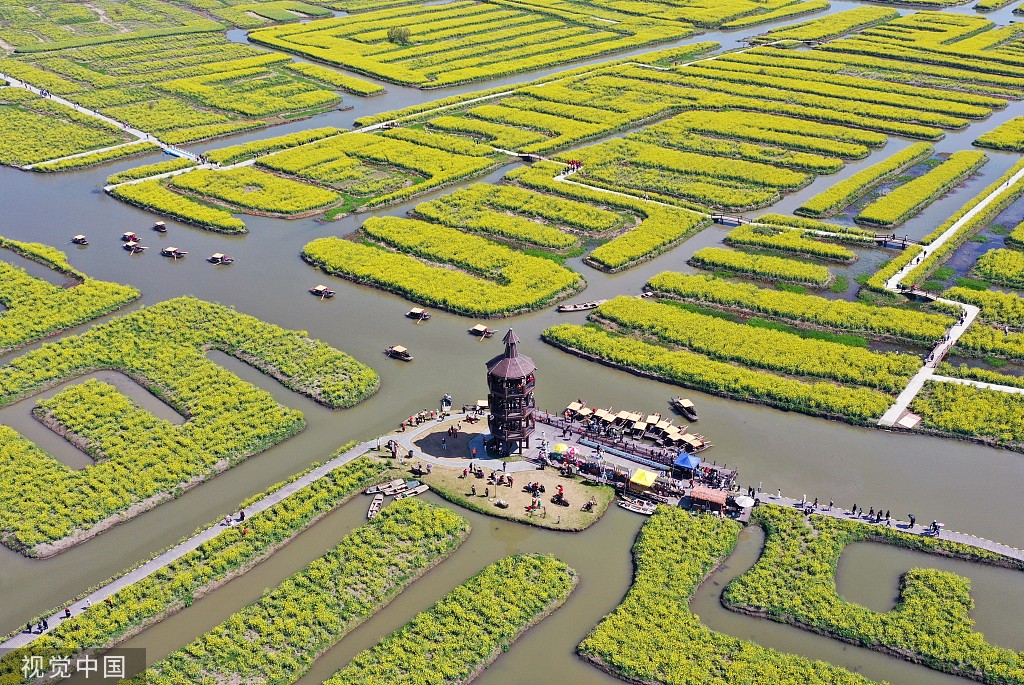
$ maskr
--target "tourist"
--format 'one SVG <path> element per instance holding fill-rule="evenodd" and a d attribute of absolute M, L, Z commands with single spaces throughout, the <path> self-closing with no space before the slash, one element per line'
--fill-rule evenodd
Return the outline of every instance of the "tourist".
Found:
<path fill-rule="evenodd" d="M 238 522 L 240 522 L 244 521 L 246 516 L 244 510 L 240 510 L 238 517 Z"/>
<path fill-rule="evenodd" d="M 49 626 L 48 625 L 48 621 L 45 617 L 42 620 L 43 631 L 48 630 Z"/>
<path fill-rule="evenodd" d="M 910 523 L 910 529 L 913 530 L 915 526 L 916 522 L 916 516 L 912 514 L 908 514 L 908 518 Z"/>
<path fill-rule="evenodd" d="M 869 520 L 874 517 L 874 509 L 872 506 L 869 510 L 869 512 L 868 516 Z"/>
<path fill-rule="evenodd" d="M 70 608 L 66 606 L 64 609 L 64 618 L 70 618 L 71 616 L 71 612 Z"/>
<path fill-rule="evenodd" d="M 508 462 L 504 461 L 502 463 L 502 470 L 503 472 L 507 471 L 507 463 Z"/>
<path fill-rule="evenodd" d="M 247 535 L 248 529 L 246 526 L 243 526 L 241 533 L 241 534 L 243 537 Z"/>
<path fill-rule="evenodd" d="M 26 628 L 25 632 L 32 633 L 33 633 L 33 630 L 31 622 L 27 622 L 26 624 Z"/>
<path fill-rule="evenodd" d="M 474 483 L 471 487 L 471 494 L 474 496 L 478 495 L 477 494 L 476 487 Z"/>
<path fill-rule="evenodd" d="M 885 515 L 886 520 L 888 521 L 890 518 L 890 510 L 886 510 Z"/>
<path fill-rule="evenodd" d="M 489 497 L 489 487 L 485 487 L 485 492 L 484 497 Z"/>
<path fill-rule="evenodd" d="M 462 478 L 468 478 L 468 474 L 469 470 L 468 468 L 464 468 Z"/>
<path fill-rule="evenodd" d="M 223 524 L 225 526 L 231 526 L 232 524 L 232 520 L 230 516 L 231 515 L 225 515 L 225 518 Z"/>
<path fill-rule="evenodd" d="M 432 470 L 432 464 L 428 462 L 426 465 L 426 470 L 427 474 L 430 474 Z"/>
<path fill-rule="evenodd" d="M 833 508 L 834 504 L 834 500 L 832 499 L 831 498 L 828 507 L 828 511 L 831 511 Z"/>
<path fill-rule="evenodd" d="M 443 450 L 447 452 L 447 441 L 445 437 L 442 437 L 441 445 Z"/>
<path fill-rule="evenodd" d="M 512 488 L 513 486 L 513 480 L 511 476 L 510 475 L 507 479 L 507 484 L 509 488 Z"/>
<path fill-rule="evenodd" d="M 781 499 L 782 497 L 781 493 L 781 489 L 777 489 L 776 499 Z M 692 484 L 692 481 L 691 482 Z"/>
<path fill-rule="evenodd" d="M 817 510 L 819 501 L 817 497 L 815 497 L 812 505 L 814 510 Z"/>

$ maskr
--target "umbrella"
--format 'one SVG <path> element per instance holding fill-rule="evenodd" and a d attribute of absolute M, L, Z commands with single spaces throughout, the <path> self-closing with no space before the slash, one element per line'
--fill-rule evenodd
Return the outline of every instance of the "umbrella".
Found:
<path fill-rule="evenodd" d="M 567 452 L 570 448 L 566 444 L 562 443 L 558 443 L 553 447 L 553 451 L 560 454 Z"/>
<path fill-rule="evenodd" d="M 575 447 L 569 447 L 568 450 L 568 454 L 573 457 L 576 453 L 576 451 L 577 451 Z"/>
<path fill-rule="evenodd" d="M 734 498 L 734 502 L 738 507 L 743 508 L 751 507 L 755 504 L 755 500 L 747 495 L 742 495 Z"/>

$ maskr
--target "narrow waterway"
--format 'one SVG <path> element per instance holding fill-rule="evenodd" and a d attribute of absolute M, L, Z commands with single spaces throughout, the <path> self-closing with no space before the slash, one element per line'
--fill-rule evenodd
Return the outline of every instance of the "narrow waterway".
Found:
<path fill-rule="evenodd" d="M 218 235 L 171 221 L 165 236 L 148 230 L 158 217 L 115 201 L 99 190 L 108 174 L 162 158 L 154 156 L 66 174 L 35 174 L 0 168 L 0 209 L 5 237 L 54 245 L 66 251 L 72 264 L 93 277 L 137 285 L 145 305 L 186 294 L 224 303 L 282 326 L 306 331 L 374 366 L 383 377 L 380 393 L 353 409 L 333 412 L 287 390 L 241 362 L 215 352 L 209 358 L 271 392 L 281 402 L 304 412 L 308 426 L 300 435 L 245 462 L 183 496 L 49 560 L 32 560 L 0 547 L 0 631 L 8 631 L 236 508 L 237 502 L 329 455 L 341 444 L 386 433 L 412 412 L 435 406 L 443 392 L 452 393 L 457 406 L 485 396 L 484 362 L 499 351 L 499 340 L 482 341 L 466 333 L 474 320 L 439 312 L 419 326 L 402 316 L 413 305 L 401 298 L 324 275 L 300 261 L 301 246 L 315 237 L 350 234 L 370 215 L 402 215 L 424 198 L 327 223 L 244 217 L 252 233 L 245 236 Z M 738 467 L 742 483 L 849 506 L 855 502 L 942 520 L 951 528 L 1024 547 L 1018 494 L 1024 490 L 1023 455 L 950 440 L 886 433 L 686 391 L 698 406 L 702 420 L 694 426 L 716 445 L 706 458 Z M 527 635 L 479 679 L 486 685 L 543 681 L 612 682 L 574 657 L 572 649 L 597 620 L 620 601 L 632 574 L 629 551 L 642 518 L 614 509 L 590 531 L 579 535 L 550 533 L 469 514 L 475 530 L 461 550 L 325 656 L 304 682 L 323 677 L 493 559 L 516 551 L 553 551 L 581 572 L 581 586 L 566 606 Z M 680 394 L 679 388 L 585 362 L 540 343 L 539 332 L 558 321 L 584 322 L 584 314 L 560 315 L 552 309 L 488 324 L 501 329 L 513 325 L 538 367 L 539 406 L 557 411 L 578 397 L 595 406 L 668 413 L 668 397 Z M 268 562 L 132 642 L 149 648 L 153 658 L 181 646 L 329 548 L 364 517 L 364 503 L 358 500 L 327 519 Z M 784 626 L 727 612 L 710 596 L 717 576 L 696 597 L 694 608 L 714 629 L 834 662 L 895 683 L 943 683 L 946 676 Z M 349 127 L 357 117 L 481 89 L 530 81 L 555 69 L 434 92 L 389 86 L 387 95 L 367 99 L 345 96 L 355 108 L 194 147 L 199 150 L 326 125 Z M 673 251 L 622 274 L 607 275 L 569 259 L 589 283 L 581 300 L 637 293 L 651 276 L 663 270 L 693 271 L 685 262 L 697 248 L 720 243 L 726 231 L 711 227 Z M 905 224 L 911 237 L 924 235 L 1013 164 L 1015 155 L 990 152 L 990 162 L 972 179 Z M 39 395 L 0 412 L 0 422 L 20 430 L 64 462 L 85 469 L 90 460 L 39 425 L 29 414 Z M 976 618 L 996 643 L 1011 646 L 1020 605 L 987 600 L 989 586 L 979 580 Z M 787 213 L 821 190 L 910 143 L 893 137 L 883 150 L 815 182 L 767 210 Z M 1024 112 L 1022 102 L 935 144 L 938 153 L 967 149 L 980 132 Z M 760 544 L 752 531 L 727 566 L 741 570 L 754 561 Z M 124 230 L 135 230 L 152 249 L 139 257 L 125 254 L 118 239 Z M 683 42 L 719 40 L 728 48 L 757 30 L 713 32 Z M 889 255 L 867 249 L 858 264 L 845 270 L 852 280 Z M 387 359 L 382 351 L 392 343 L 408 346 L 417 358 L 411 365 Z M 160 412 L 133 383 L 106 376 L 144 408 Z M 840 564 L 840 590 L 855 598 L 847 556 L 860 553 L 855 545 Z M 227 252 L 238 259 L 231 267 L 217 268 L 203 261 L 212 252 Z M 155 248 L 173 244 L 192 253 L 180 261 L 161 258 Z M 321 281 L 339 293 L 323 303 L 306 290 Z M 93 244 L 81 248 L 68 243 L 73 234 L 86 233 Z M 879 575 L 878 585 L 892 598 L 891 575 Z M 835 2 L 832 12 L 859 6 L 852 2 Z M 497 181 L 502 170 L 482 180 Z"/>

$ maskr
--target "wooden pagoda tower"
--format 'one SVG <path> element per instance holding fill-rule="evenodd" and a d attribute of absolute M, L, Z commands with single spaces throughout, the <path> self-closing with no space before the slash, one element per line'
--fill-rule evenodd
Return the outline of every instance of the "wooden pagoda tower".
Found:
<path fill-rule="evenodd" d="M 516 450 L 522 453 L 524 446 L 529 448 L 529 440 L 535 428 L 535 404 L 534 395 L 536 367 L 532 359 L 519 352 L 519 337 L 510 329 L 503 339 L 505 352 L 487 362 L 487 373 L 489 409 L 488 424 L 494 447 L 504 456 Z"/>

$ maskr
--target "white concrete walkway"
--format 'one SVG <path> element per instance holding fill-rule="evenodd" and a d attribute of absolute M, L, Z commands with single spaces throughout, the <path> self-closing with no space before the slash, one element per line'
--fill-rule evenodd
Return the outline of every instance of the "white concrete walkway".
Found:
<path fill-rule="evenodd" d="M 891 427 L 899 420 L 928 380 L 957 381 L 948 377 L 934 375 L 934 368 L 950 350 L 955 343 L 976 319 L 980 311 L 977 306 L 940 298 L 936 301 L 960 307 L 963 311 L 963 318 L 947 332 L 944 340 L 939 343 L 929 356 L 926 362 L 899 395 L 896 401 L 883 415 L 879 421 L 880 426 Z M 1024 179 L 1024 167 L 997 188 L 982 199 L 929 245 L 923 247 L 920 259 L 926 259 L 929 252 L 933 252 L 956 236 L 957 232 L 988 206 L 994 202 L 1005 192 Z M 886 282 L 886 289 L 900 294 L 900 285 L 904 276 L 904 270 L 908 273 L 916 265 L 912 262 L 906 265 Z M 989 385 L 990 389 L 1001 390 L 1009 386 Z M 1012 388 L 1008 390 L 1019 394 L 1020 389 Z M 965 382 L 969 385 L 979 385 L 972 382 Z"/>
<path fill-rule="evenodd" d="M 84 107 L 54 94 L 50 93 L 47 98 L 84 114 L 120 128 L 140 141 L 152 142 L 165 150 L 177 155 L 189 158 L 197 161 L 199 156 L 158 140 L 155 136 L 95 111 Z M 0 73 L 0 79 L 8 81 L 11 87 L 22 88 L 43 96 L 43 89 L 34 86 L 8 75 Z M 62 157 L 37 163 L 42 164 L 68 158 Z M 82 154 L 90 154 L 98 150 L 92 150 Z M 37 165 L 30 165 L 23 168 L 30 168 Z"/>

